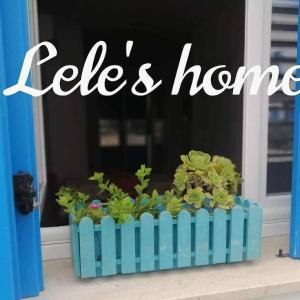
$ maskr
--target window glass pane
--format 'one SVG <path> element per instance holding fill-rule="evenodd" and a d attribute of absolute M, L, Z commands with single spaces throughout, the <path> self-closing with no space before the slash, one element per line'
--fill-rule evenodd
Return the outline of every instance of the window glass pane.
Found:
<path fill-rule="evenodd" d="M 180 162 L 180 155 L 193 149 L 226 156 L 233 160 L 240 172 L 242 159 L 243 103 L 243 95 L 234 95 L 229 91 L 215 97 L 209 97 L 202 91 L 193 96 L 189 93 L 192 82 L 192 75 L 185 76 L 178 95 L 171 95 L 173 85 L 182 49 L 186 43 L 193 43 L 187 64 L 187 69 L 195 65 L 201 65 L 201 81 L 205 72 L 216 65 L 226 65 L 233 75 L 244 62 L 244 48 L 245 1 L 238 0 L 216 1 L 118 1 L 117 5 L 112 1 L 90 1 L 86 0 L 74 1 L 65 9 L 63 4 L 71 1 L 54 0 L 48 1 L 38 0 L 39 4 L 41 25 L 40 30 L 42 40 L 51 40 L 59 50 L 59 56 L 49 64 L 43 64 L 43 89 L 52 82 L 54 74 L 61 66 L 68 64 L 80 66 L 96 42 L 102 40 L 107 43 L 107 53 L 99 71 L 90 82 L 90 89 L 96 84 L 100 74 L 107 66 L 120 65 L 124 70 L 123 78 L 116 82 L 106 81 L 108 90 L 115 90 L 123 80 L 127 80 L 127 85 L 119 92 L 109 97 L 102 95 L 97 90 L 83 97 L 78 91 L 61 99 L 52 93 L 46 93 L 44 114 L 46 129 L 48 192 L 42 222 L 45 227 L 68 224 L 68 217 L 55 201 L 55 194 L 62 185 L 69 186 L 90 194 L 93 199 L 99 198 L 96 185 L 87 179 L 95 171 L 104 172 L 109 179 L 132 196 L 136 196 L 134 188 L 138 182 L 134 174 L 142 163 L 152 168 L 149 192 L 155 187 L 160 194 L 172 187 L 174 171 Z M 161 79 L 163 83 L 148 96 L 135 96 L 130 89 L 138 79 L 140 67 L 146 63 L 151 63 L 151 67 L 148 71 L 155 83 Z M 126 40 L 135 41 L 129 58 L 126 55 Z M 144 84 L 139 84 L 137 88 L 141 93 L 145 91 Z M 95 63 L 101 54 L 99 50 Z M 213 86 L 218 86 L 214 78 Z"/>
<path fill-rule="evenodd" d="M 269 108 L 269 122 L 268 145 L 267 194 L 285 193 L 289 193 L 291 189 L 292 156 L 293 134 L 293 125 L 294 97 L 289 97 L 280 91 L 270 97 Z M 297 53 L 296 48 L 297 39 L 298 11 L 298 0 L 273 0 L 272 19 L 271 61 L 271 65 L 279 65 L 281 79 L 288 68 L 296 64 L 296 57 Z M 290 88 L 295 89 L 294 85 Z"/>

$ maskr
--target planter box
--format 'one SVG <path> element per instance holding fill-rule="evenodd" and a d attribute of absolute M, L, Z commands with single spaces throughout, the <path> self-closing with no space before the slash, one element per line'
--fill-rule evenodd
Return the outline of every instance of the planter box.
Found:
<path fill-rule="evenodd" d="M 71 223 L 71 234 L 74 272 L 77 277 L 85 278 L 92 277 L 99 277 L 117 274 L 133 273 L 200 266 L 224 263 L 230 263 L 259 258 L 261 254 L 261 243 L 262 209 L 260 205 L 237 197 L 236 201 L 237 205 L 228 215 L 223 209 L 215 209 L 211 216 L 206 209 L 200 209 L 194 217 L 187 211 L 181 211 L 177 218 L 172 218 L 168 212 L 161 212 L 158 219 L 154 219 L 152 215 L 144 212 L 139 221 L 132 220 L 124 224 L 115 224 L 114 220 L 108 216 L 103 218 L 101 224 L 94 225 L 90 218 L 85 217 L 77 224 Z"/>

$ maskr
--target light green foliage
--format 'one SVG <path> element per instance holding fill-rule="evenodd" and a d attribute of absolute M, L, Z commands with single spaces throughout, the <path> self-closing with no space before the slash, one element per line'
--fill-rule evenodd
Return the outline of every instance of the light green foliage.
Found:
<path fill-rule="evenodd" d="M 202 207 L 205 199 L 209 199 L 211 208 L 219 207 L 225 209 L 231 209 L 234 204 L 234 199 L 233 194 L 237 194 L 238 187 L 242 180 L 240 174 L 235 171 L 235 165 L 227 158 L 220 156 L 215 156 L 211 157 L 209 154 L 199 151 L 192 150 L 186 155 L 181 155 L 182 164 L 177 169 L 174 176 L 174 184 L 176 193 L 187 203 L 192 206 L 190 210 L 198 209 Z"/>
<path fill-rule="evenodd" d="M 100 205 L 98 209 L 91 209 L 89 206 L 89 196 L 83 193 L 75 191 L 74 189 L 66 187 L 61 187 L 59 191 L 56 195 L 58 196 L 57 203 L 63 207 L 66 212 L 72 215 L 73 222 L 78 223 L 83 217 L 88 216 L 93 219 L 95 223 L 99 223 L 104 214 L 104 213 Z"/>
<path fill-rule="evenodd" d="M 235 170 L 235 165 L 228 159 L 224 157 L 218 156 L 214 156 L 212 160 L 212 164 L 214 168 L 218 173 L 224 180 L 223 182 L 227 189 L 229 193 L 234 194 L 238 193 L 238 187 L 239 185 L 242 181 L 241 175 L 237 172 Z"/>
<path fill-rule="evenodd" d="M 183 200 L 188 204 L 191 206 L 192 210 L 201 208 L 203 204 L 204 199 L 206 198 L 206 194 L 203 191 L 201 187 L 195 187 L 197 188 L 192 188 L 187 190 L 187 193 L 183 196 Z"/>
<path fill-rule="evenodd" d="M 108 207 L 109 215 L 113 218 L 114 218 L 116 222 L 121 223 L 125 223 L 132 214 L 133 217 L 134 213 L 134 205 L 130 198 L 128 197 L 119 199 L 116 198 L 108 203 Z"/>
<path fill-rule="evenodd" d="M 102 196 L 106 191 L 108 194 L 109 201 L 110 200 L 126 198 L 128 195 L 128 194 L 124 192 L 113 183 L 112 183 L 108 180 L 104 181 L 104 173 L 99 173 L 95 172 L 93 176 L 88 179 L 96 182 L 98 186 L 99 192 L 98 191 L 99 196 Z"/>
<path fill-rule="evenodd" d="M 117 223 L 123 223 L 127 221 L 130 215 L 138 220 L 143 213 L 147 212 L 157 217 L 159 213 L 158 207 L 168 211 L 173 217 L 177 216 L 179 212 L 185 209 L 193 213 L 203 207 L 209 207 L 213 209 L 217 207 L 227 210 L 232 208 L 234 204 L 234 195 L 237 193 L 239 185 L 242 181 L 240 174 L 235 169 L 235 165 L 227 158 L 220 156 L 211 156 L 204 152 L 192 150 L 186 155 L 181 155 L 181 164 L 176 170 L 174 175 L 173 188 L 169 191 L 165 191 L 164 196 L 160 196 L 155 188 L 149 195 L 147 192 L 151 170 L 143 164 L 135 174 L 139 182 L 135 187 L 136 196 L 133 200 L 121 189 L 113 183 L 105 179 L 103 173 L 95 173 L 89 179 L 97 184 L 100 197 L 107 200 L 108 204 L 106 209 L 102 209 L 102 205 L 95 202 L 91 203 L 88 195 L 81 193 L 70 188 L 62 187 L 58 193 L 57 203 L 64 207 L 65 211 L 72 215 L 73 222 L 79 222 L 81 218 L 86 216 L 91 218 L 96 223 L 100 223 L 102 218 L 106 215 L 110 215 Z"/>
<path fill-rule="evenodd" d="M 181 155 L 181 161 L 182 159 L 184 169 L 192 171 L 198 171 L 199 174 L 204 173 L 208 170 L 210 166 L 210 162 L 211 158 L 209 154 L 199 151 L 198 151 L 193 150 L 188 153 L 188 155 Z"/>
<path fill-rule="evenodd" d="M 135 186 L 135 189 L 138 195 L 137 198 L 138 200 L 142 200 L 144 198 L 149 196 L 145 193 L 144 194 L 145 189 L 147 189 L 149 182 L 149 178 L 145 178 L 150 175 L 152 169 L 150 168 L 145 167 L 145 165 L 141 165 L 140 169 L 136 171 L 136 173 L 135 174 L 139 182 L 140 183 Z"/>
<path fill-rule="evenodd" d="M 127 221 L 130 215 L 134 215 L 133 205 L 127 193 L 108 180 L 104 181 L 104 174 L 95 172 L 93 176 L 88 179 L 97 183 L 99 190 L 99 196 L 101 196 L 105 193 L 108 194 L 108 213 L 114 218 L 117 223 L 123 223 Z"/>
<path fill-rule="evenodd" d="M 185 190 L 188 183 L 189 178 L 185 170 L 184 169 L 179 167 L 176 172 L 174 176 L 174 185 L 176 186 L 177 190 L 177 191 L 181 192 Z"/>
<path fill-rule="evenodd" d="M 97 208 L 93 208 L 90 206 L 88 206 L 86 210 L 86 216 L 91 218 L 94 222 L 96 224 L 100 223 L 102 218 L 106 215 L 105 214 L 101 206 Z"/>
<path fill-rule="evenodd" d="M 135 200 L 135 209 L 134 216 L 137 220 L 144 212 L 148 212 L 150 213 L 154 216 L 158 216 L 158 211 L 156 207 L 158 205 L 158 201 L 159 195 L 156 189 L 152 191 L 151 195 L 148 194 L 144 191 L 148 188 L 149 182 L 149 178 L 145 178 L 149 176 L 150 176 L 152 170 L 151 168 L 147 168 L 145 165 L 141 165 L 140 169 L 136 171 L 136 173 L 135 174 L 139 182 L 135 187 L 135 190 L 137 194 L 137 196 Z"/>
<path fill-rule="evenodd" d="M 211 207 L 218 207 L 224 209 L 229 209 L 233 207 L 234 199 L 233 195 L 229 194 L 229 192 L 223 189 L 218 189 L 220 190 L 215 189 L 214 191 L 213 189 L 213 197 L 210 202 Z"/>
<path fill-rule="evenodd" d="M 108 179 L 105 183 L 104 180 L 104 173 L 100 172 L 95 172 L 94 175 L 89 178 L 90 181 L 95 181 L 97 183 L 99 191 L 99 195 L 103 194 L 104 192 L 108 190 L 109 185 L 109 181 Z"/>
<path fill-rule="evenodd" d="M 173 190 L 169 191 L 166 191 L 163 198 L 163 203 L 165 207 L 166 211 L 167 211 L 173 216 L 177 216 L 180 211 L 183 210 L 183 205 L 182 200 L 175 195 Z"/>

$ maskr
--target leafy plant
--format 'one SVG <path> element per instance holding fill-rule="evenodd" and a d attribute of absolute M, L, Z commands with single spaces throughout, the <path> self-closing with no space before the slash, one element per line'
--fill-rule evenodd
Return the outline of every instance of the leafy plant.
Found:
<path fill-rule="evenodd" d="M 56 195 L 58 196 L 57 203 L 63 207 L 65 211 L 73 216 L 73 222 L 78 223 L 82 218 L 86 216 L 90 217 L 95 223 L 99 223 L 102 218 L 105 214 L 100 205 L 96 209 L 95 205 L 94 207 L 89 204 L 89 196 L 83 193 L 75 191 L 74 189 L 66 187 L 61 187 L 59 191 Z"/>
<path fill-rule="evenodd" d="M 181 155 L 181 163 L 176 170 L 174 176 L 173 187 L 170 191 L 166 191 L 161 197 L 155 188 L 149 195 L 147 191 L 149 187 L 149 177 L 151 173 L 151 169 L 142 164 L 135 174 L 138 180 L 138 184 L 134 188 L 136 193 L 136 197 L 132 199 L 129 195 L 113 183 L 105 179 L 104 173 L 96 172 L 88 179 L 97 183 L 99 197 L 107 200 L 107 207 L 104 209 L 102 204 L 95 201 L 91 202 L 88 195 L 63 186 L 57 194 L 58 198 L 57 200 L 58 204 L 64 207 L 65 212 L 71 214 L 74 222 L 78 222 L 85 216 L 89 217 L 96 223 L 100 223 L 102 218 L 106 215 L 110 215 L 117 223 L 123 223 L 127 221 L 130 215 L 138 220 L 143 213 L 148 212 L 156 218 L 161 210 L 167 210 L 174 218 L 181 210 L 185 209 L 193 213 L 203 207 L 213 209 L 217 207 L 227 210 L 232 208 L 234 204 L 234 195 L 238 192 L 238 187 L 242 180 L 240 175 L 235 169 L 235 165 L 228 159 L 224 157 L 216 155 L 212 157 L 207 153 L 192 150 L 186 155 Z"/>
<path fill-rule="evenodd" d="M 144 212 L 148 212 L 155 216 L 159 215 L 158 214 L 158 211 L 156 207 L 157 206 L 159 202 L 158 201 L 159 195 L 156 189 L 154 189 L 150 195 L 144 191 L 148 188 L 150 178 L 145 178 L 149 176 L 150 176 L 152 170 L 151 168 L 147 168 L 145 165 L 141 165 L 140 169 L 137 170 L 135 174 L 139 182 L 135 187 L 134 187 L 137 194 L 137 196 L 135 199 L 135 209 L 134 216 L 135 218 L 139 218 Z"/>
<path fill-rule="evenodd" d="M 97 183 L 99 191 L 98 194 L 99 196 L 103 196 L 104 193 L 105 195 L 105 191 L 108 195 L 108 199 L 111 200 L 118 199 L 122 199 L 128 197 L 128 194 L 123 191 L 113 183 L 112 183 L 108 180 L 104 181 L 104 173 L 101 173 L 95 172 L 94 175 L 89 178 L 90 181 L 94 181 Z"/>
<path fill-rule="evenodd" d="M 213 197 L 210 202 L 211 207 L 218 207 L 224 209 L 229 209 L 233 207 L 234 199 L 233 195 L 229 194 L 229 192 L 223 189 L 217 189 L 213 190 Z"/>
<path fill-rule="evenodd" d="M 147 168 L 144 164 L 142 165 L 141 165 L 140 169 L 137 170 L 135 174 L 139 182 L 139 184 L 138 184 L 134 187 L 136 191 L 138 196 L 137 196 L 136 200 L 141 200 L 148 197 L 148 194 L 147 194 L 143 192 L 147 189 L 149 182 L 149 178 L 145 178 L 150 175 L 152 170 L 151 168 Z"/>
<path fill-rule="evenodd" d="M 215 156 L 211 157 L 209 154 L 199 151 L 192 150 L 186 155 L 181 155 L 182 164 L 177 169 L 174 176 L 174 182 L 175 192 L 187 203 L 193 206 L 189 208 L 193 211 L 203 206 L 205 199 L 209 200 L 210 207 L 214 208 L 219 207 L 225 209 L 229 209 L 233 207 L 234 203 L 234 199 L 233 194 L 237 194 L 238 187 L 242 180 L 240 174 L 235 171 L 235 165 L 227 158 L 220 156 Z"/>
<path fill-rule="evenodd" d="M 162 200 L 164 207 L 165 205 L 165 210 L 169 212 L 173 217 L 178 215 L 177 214 L 182 210 L 183 210 L 183 204 L 182 200 L 175 195 L 173 190 L 169 191 L 166 191 L 164 195 L 163 202 Z"/>
<path fill-rule="evenodd" d="M 197 188 L 192 188 L 187 190 L 187 193 L 183 196 L 183 200 L 190 206 L 192 210 L 196 210 L 201 208 L 203 205 L 203 201 L 204 201 L 206 197 L 206 193 L 204 193 L 201 187 L 195 187 Z"/>
<path fill-rule="evenodd" d="M 99 173 L 95 172 L 93 176 L 88 179 L 97 183 L 99 191 L 98 193 L 100 197 L 101 196 L 106 193 L 108 194 L 108 211 L 109 215 L 113 218 L 119 223 L 123 223 L 127 221 L 130 215 L 134 215 L 134 206 L 128 194 L 118 187 L 113 183 L 108 180 L 104 181 L 104 173 Z"/>
<path fill-rule="evenodd" d="M 130 215 L 134 216 L 134 205 L 130 198 L 128 197 L 119 199 L 116 198 L 108 203 L 108 210 L 111 217 L 115 219 L 118 223 L 124 223 L 129 220 Z"/>
<path fill-rule="evenodd" d="M 104 180 L 104 173 L 100 172 L 96 172 L 88 179 L 91 181 L 92 181 L 96 182 L 98 186 L 99 192 L 98 191 L 99 196 L 103 194 L 106 190 L 107 192 L 109 188 L 109 180 L 105 181 Z"/>
<path fill-rule="evenodd" d="M 90 203 L 86 209 L 86 216 L 91 218 L 96 224 L 101 222 L 101 219 L 105 216 L 105 212 L 103 210 L 101 206 L 101 204 L 95 204 L 91 203 L 91 205 Z"/>

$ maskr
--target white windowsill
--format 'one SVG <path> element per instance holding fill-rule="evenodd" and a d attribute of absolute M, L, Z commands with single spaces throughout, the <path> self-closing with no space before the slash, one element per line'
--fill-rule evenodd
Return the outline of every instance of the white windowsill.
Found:
<path fill-rule="evenodd" d="M 263 256 L 259 261 L 216 266 L 202 267 L 190 269 L 127 275 L 121 275 L 103 278 L 79 280 L 74 277 L 70 259 L 45 261 L 44 265 L 46 290 L 37 298 L 31 299 L 48 300 L 58 300 L 62 299 L 83 300 L 97 299 L 110 300 L 135 300 L 139 299 L 148 300 L 181 300 L 185 299 L 194 300 L 220 299 L 224 300 L 249 299 L 296 292 L 300 291 L 300 260 L 295 260 L 288 258 L 278 258 L 274 256 L 280 247 L 286 252 L 288 248 L 288 236 L 283 236 L 263 238 Z"/>

